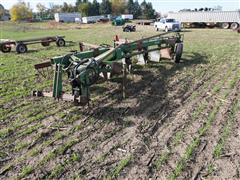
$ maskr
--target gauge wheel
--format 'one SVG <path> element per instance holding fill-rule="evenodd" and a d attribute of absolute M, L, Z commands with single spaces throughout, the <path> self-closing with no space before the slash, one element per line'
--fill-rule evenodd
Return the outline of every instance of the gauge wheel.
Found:
<path fill-rule="evenodd" d="M 176 43 L 175 50 L 175 54 L 173 58 L 174 58 L 174 62 L 176 63 L 180 63 L 181 58 L 183 50 L 183 43 Z"/>
<path fill-rule="evenodd" d="M 17 53 L 26 53 L 27 51 L 28 50 L 26 45 L 22 43 L 18 43 L 20 44 L 17 44 L 16 49 Z"/>

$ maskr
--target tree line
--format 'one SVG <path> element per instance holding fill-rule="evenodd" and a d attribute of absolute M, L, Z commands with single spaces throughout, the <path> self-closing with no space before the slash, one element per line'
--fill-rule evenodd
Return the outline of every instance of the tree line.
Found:
<path fill-rule="evenodd" d="M 34 14 L 43 17 L 53 17 L 53 14 L 62 12 L 64 13 L 79 12 L 83 16 L 92 16 L 112 14 L 112 15 L 129 14 L 133 14 L 134 18 L 145 19 L 153 19 L 156 17 L 156 13 L 153 7 L 151 2 L 147 2 L 145 0 L 141 3 L 138 2 L 138 0 L 102 0 L 102 2 L 99 2 L 96 0 L 91 1 L 87 0 L 76 0 L 76 3 L 73 5 L 65 2 L 61 5 L 57 5 L 51 4 L 49 8 L 40 3 L 39 2 L 36 6 L 38 13 L 33 13 L 29 6 L 25 3 L 21 1 L 16 4 L 10 9 L 11 19 L 14 21 L 22 20 L 31 18 Z"/>
<path fill-rule="evenodd" d="M 145 0 L 140 4 L 139 4 L 138 0 L 104 0 L 100 3 L 96 0 L 91 1 L 87 0 L 77 0 L 74 6 L 65 2 L 64 2 L 62 6 L 58 7 L 60 8 L 60 12 L 79 12 L 84 16 L 93 16 L 111 14 L 115 15 L 124 14 L 133 14 L 135 19 L 136 18 L 146 18 L 150 19 L 155 18 L 155 14 L 156 14 L 155 10 L 153 8 L 152 3 L 148 2 Z"/>

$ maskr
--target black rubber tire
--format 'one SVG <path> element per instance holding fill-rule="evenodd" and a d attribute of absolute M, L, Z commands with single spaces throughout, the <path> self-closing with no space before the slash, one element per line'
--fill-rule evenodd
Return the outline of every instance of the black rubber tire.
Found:
<path fill-rule="evenodd" d="M 180 63 L 181 58 L 183 51 L 183 43 L 176 43 L 175 48 L 175 53 L 173 59 L 175 63 Z"/>
<path fill-rule="evenodd" d="M 237 30 L 239 26 L 239 24 L 235 22 L 231 24 L 230 28 L 233 30 Z"/>
<path fill-rule="evenodd" d="M 41 42 L 41 45 L 45 47 L 50 45 L 50 42 L 43 42 L 45 41 Z"/>
<path fill-rule="evenodd" d="M 0 48 L 0 49 L 3 53 L 7 53 L 11 51 L 11 47 L 7 47 L 4 45 L 3 44 Z"/>
<path fill-rule="evenodd" d="M 26 45 L 22 43 L 18 43 L 20 44 L 17 44 L 16 49 L 17 53 L 26 53 L 28 50 Z"/>
<path fill-rule="evenodd" d="M 222 28 L 224 29 L 228 29 L 230 26 L 230 24 L 226 22 L 224 23 L 222 23 Z"/>
<path fill-rule="evenodd" d="M 62 47 L 65 46 L 65 40 L 61 38 L 60 38 L 56 40 L 56 43 L 58 47 Z"/>
<path fill-rule="evenodd" d="M 125 32 L 130 32 L 132 31 L 128 28 L 125 28 Z"/>

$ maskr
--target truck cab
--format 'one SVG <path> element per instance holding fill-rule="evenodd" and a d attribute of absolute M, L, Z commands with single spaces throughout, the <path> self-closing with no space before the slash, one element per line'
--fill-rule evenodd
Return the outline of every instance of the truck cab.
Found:
<path fill-rule="evenodd" d="M 154 26 L 156 30 L 156 31 L 163 30 L 166 32 L 171 31 L 181 31 L 181 23 L 175 20 L 176 19 L 168 18 L 160 18 L 162 19 L 157 19 L 157 20 L 154 24 Z"/>

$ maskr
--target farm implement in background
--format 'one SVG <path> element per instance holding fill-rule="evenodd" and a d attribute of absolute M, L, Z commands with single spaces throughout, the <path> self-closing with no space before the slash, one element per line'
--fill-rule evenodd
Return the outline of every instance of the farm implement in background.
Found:
<path fill-rule="evenodd" d="M 22 40 L 14 40 L 0 39 L 0 51 L 4 52 L 2 53 L 7 53 L 11 51 L 12 47 L 16 46 L 16 52 L 19 53 L 26 53 L 28 50 L 27 46 L 33 44 L 40 44 L 45 47 L 50 45 L 50 43 L 55 42 L 58 47 L 62 47 L 65 46 L 65 42 L 66 43 L 64 39 L 66 37 L 62 36 L 53 36 L 49 37 L 45 37 L 37 38 Z"/>
<path fill-rule="evenodd" d="M 53 58 L 49 61 L 35 65 L 35 68 L 40 74 L 44 69 L 54 65 L 54 74 L 53 91 L 51 92 L 34 91 L 33 96 L 46 96 L 69 101 L 73 101 L 77 104 L 84 105 L 88 104 L 90 97 L 90 86 L 96 83 L 99 79 L 101 74 L 106 79 L 114 75 L 123 73 L 123 98 L 125 98 L 125 85 L 126 73 L 132 65 L 132 59 L 136 55 L 140 63 L 144 64 L 150 61 L 160 62 L 161 58 L 166 58 L 174 60 L 177 63 L 179 63 L 183 52 L 183 36 L 178 33 L 170 35 L 167 35 L 170 33 L 165 33 L 153 36 L 135 41 L 119 40 L 117 36 L 114 42 L 114 46 L 112 47 L 105 45 L 101 45 L 99 46 L 93 45 L 91 49 L 83 51 L 84 43 L 80 43 L 80 52 L 75 52 L 62 56 Z M 65 94 L 63 90 L 63 72 L 66 72 L 68 76 L 68 81 L 70 82 L 72 90 L 72 94 Z"/>

